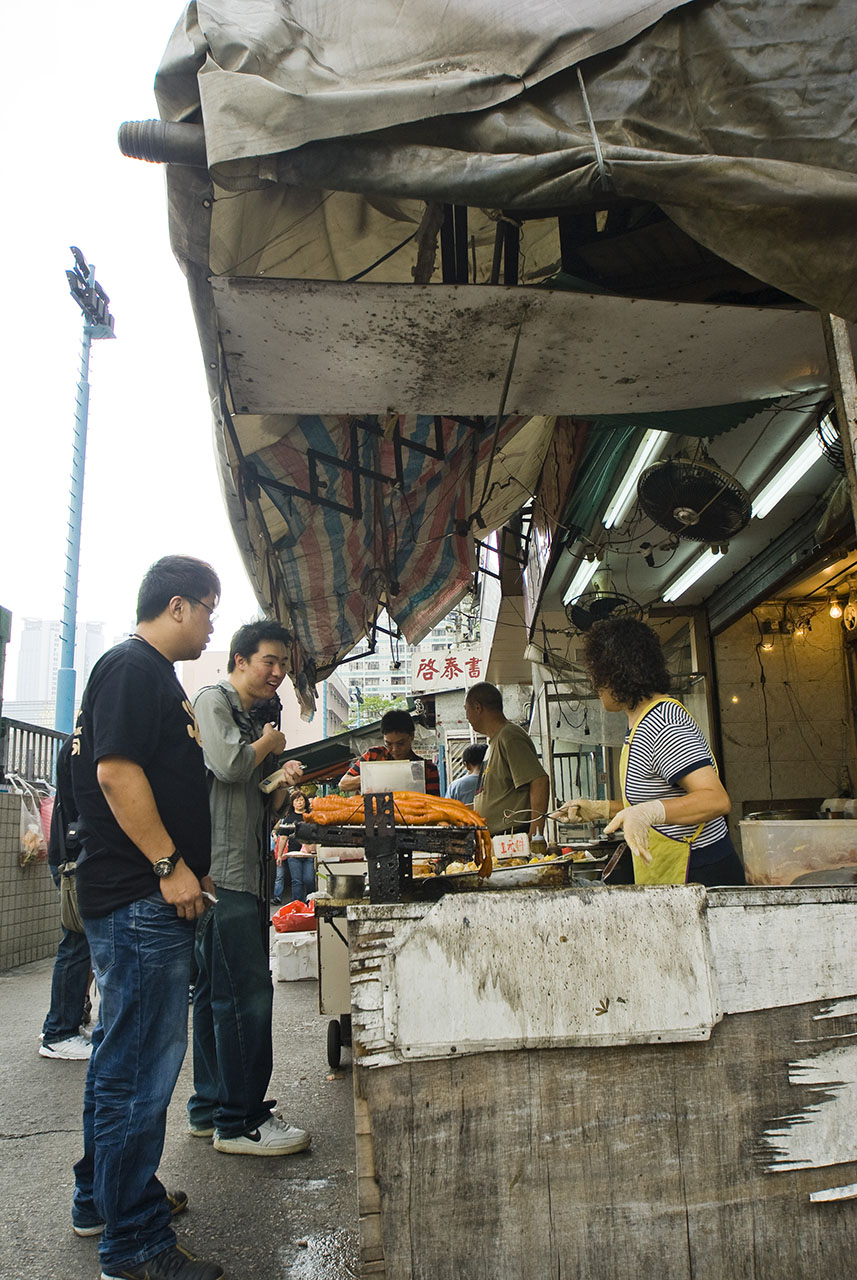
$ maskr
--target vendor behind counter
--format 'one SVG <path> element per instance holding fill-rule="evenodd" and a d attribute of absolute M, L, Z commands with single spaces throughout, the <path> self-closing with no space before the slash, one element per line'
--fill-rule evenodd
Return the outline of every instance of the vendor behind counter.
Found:
<path fill-rule="evenodd" d="M 564 821 L 609 821 L 604 834 L 622 829 L 633 858 L 635 883 L 663 884 L 692 882 L 707 885 L 744 885 L 744 869 L 732 843 L 725 819 L 731 806 L 709 745 L 696 721 L 678 700 L 669 696 L 671 681 L 656 632 L 636 618 L 611 618 L 595 623 L 585 635 L 583 656 L 594 688 L 605 710 L 625 713 L 629 725 L 620 762 L 622 800 L 579 799 L 568 802 L 552 816 Z"/>
<path fill-rule="evenodd" d="M 474 732 L 488 737 L 489 743 L 478 781 L 473 807 L 484 819 L 491 835 L 525 831 L 530 837 L 542 836 L 549 801 L 550 787 L 548 776 L 537 756 L 532 740 L 523 728 L 505 718 L 501 691 L 488 682 L 481 682 L 470 687 L 465 702 L 465 715 Z"/>
<path fill-rule="evenodd" d="M 439 772 L 435 764 L 417 755 L 413 750 L 415 731 L 414 723 L 409 713 L 402 710 L 390 710 L 380 719 L 384 745 L 369 749 L 353 762 L 338 783 L 339 789 L 345 792 L 360 792 L 360 762 L 397 761 L 423 761 L 425 768 L 425 785 L 427 794 L 440 797 L 440 785 Z"/>

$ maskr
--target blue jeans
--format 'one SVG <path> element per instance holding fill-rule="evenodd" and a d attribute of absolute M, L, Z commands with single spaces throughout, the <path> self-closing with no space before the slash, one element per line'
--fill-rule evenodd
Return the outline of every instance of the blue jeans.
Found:
<path fill-rule="evenodd" d="M 282 900 L 284 890 L 287 871 L 287 860 L 277 863 L 276 875 L 273 893 L 273 898 Z"/>
<path fill-rule="evenodd" d="M 77 1035 L 82 1022 L 91 966 L 89 948 L 85 934 L 70 931 L 63 927 L 53 969 L 50 1006 L 42 1028 L 44 1044 L 50 1045 Z M 59 873 L 52 868 L 51 873 L 59 889 Z"/>
<path fill-rule="evenodd" d="M 293 857 L 287 859 L 289 873 L 291 880 L 292 896 L 294 900 L 307 901 L 307 895 L 315 891 L 316 883 L 316 874 L 314 858 L 301 858 Z"/>
<path fill-rule="evenodd" d="M 74 1168 L 76 1182 L 72 1213 L 75 1225 L 106 1224 L 98 1245 L 104 1271 L 137 1265 L 175 1243 L 165 1191 L 156 1174 L 164 1144 L 167 1109 L 187 1047 L 187 1002 L 193 929 L 158 892 L 99 918 L 86 918 L 85 925 L 101 1003 L 86 1080 L 83 1117 L 84 1155 Z"/>
<path fill-rule="evenodd" d="M 264 1098 L 272 1075 L 272 1017 L 273 989 L 269 965 L 267 938 L 268 920 L 263 921 L 261 904 L 254 894 L 217 888 L 218 902 L 197 923 L 195 953 L 199 970 L 194 993 L 193 1028 L 194 1093 L 188 1103 L 189 1124 L 196 1129 L 214 1126 L 220 1136 L 233 1137 L 254 1130 L 270 1116 L 274 1102 Z"/>

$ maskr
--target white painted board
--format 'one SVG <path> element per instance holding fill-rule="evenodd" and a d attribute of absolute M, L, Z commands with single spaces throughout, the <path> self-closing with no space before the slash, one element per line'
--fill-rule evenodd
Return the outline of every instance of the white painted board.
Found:
<path fill-rule="evenodd" d="M 696 886 L 637 889 L 516 892 L 448 895 L 418 917 L 403 922 L 362 973 L 360 957 L 352 965 L 352 1003 L 373 1021 L 373 1010 L 380 1014 L 376 1052 L 361 1065 L 528 1047 L 592 1046 L 706 1039 L 721 1015 L 712 979 L 703 890 Z M 348 918 L 370 917 L 384 908 L 350 909 Z"/>
<path fill-rule="evenodd" d="M 598 414 L 665 411 L 755 399 L 827 386 L 829 377 L 821 326 L 814 311 L 681 303 L 497 286 L 376 284 L 221 277 L 211 283 L 236 412 L 256 414 L 386 414 L 388 410 L 442 414 L 495 414 L 517 332 L 521 334 L 505 406 L 508 414 Z"/>

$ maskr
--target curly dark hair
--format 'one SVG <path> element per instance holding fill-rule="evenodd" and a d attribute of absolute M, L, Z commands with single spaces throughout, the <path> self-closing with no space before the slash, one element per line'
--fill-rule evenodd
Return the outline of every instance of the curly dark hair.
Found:
<path fill-rule="evenodd" d="M 597 620 L 585 634 L 583 656 L 594 689 L 608 688 L 617 701 L 627 707 L 633 707 L 656 693 L 667 693 L 671 686 L 671 680 L 657 635 L 647 624 L 628 616 Z"/>

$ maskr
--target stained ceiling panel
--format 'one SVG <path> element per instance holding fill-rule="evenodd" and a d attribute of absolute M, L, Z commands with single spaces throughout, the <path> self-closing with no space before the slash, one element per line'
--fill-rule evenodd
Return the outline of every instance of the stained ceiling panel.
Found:
<path fill-rule="evenodd" d="M 669 302 L 498 287 L 379 285 L 229 277 L 213 279 L 212 285 L 235 407 L 240 414 L 384 414 L 389 410 L 455 415 L 496 413 L 518 331 L 520 336 L 505 406 L 506 413 L 586 415 L 661 411 L 764 398 L 825 386 L 828 376 L 821 326 L 816 312 Z"/>

